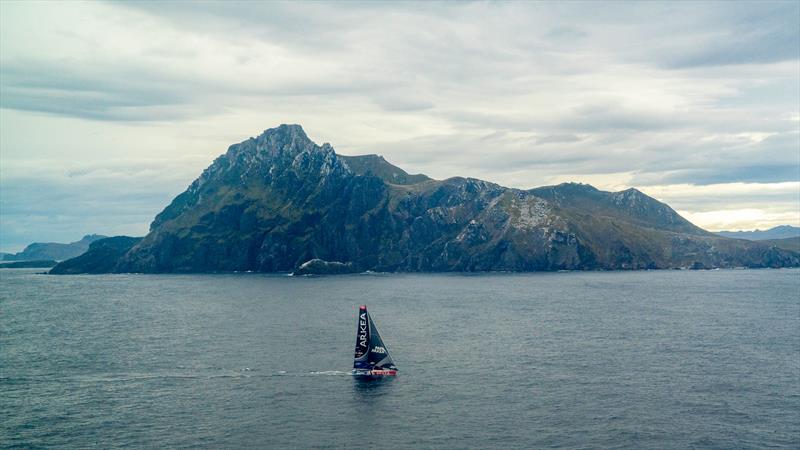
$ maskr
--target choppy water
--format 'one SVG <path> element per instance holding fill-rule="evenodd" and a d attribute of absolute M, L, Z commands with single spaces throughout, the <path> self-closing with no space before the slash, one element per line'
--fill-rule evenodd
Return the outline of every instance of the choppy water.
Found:
<path fill-rule="evenodd" d="M 689 271 L 474 275 L 363 275 L 305 278 L 251 274 L 178 276 L 166 275 L 43 276 L 30 269 L 0 271 L 0 441 L 3 446 L 114 447 L 384 447 L 493 448 L 516 447 L 723 448 L 798 447 L 800 443 L 800 270 Z M 388 382 L 360 383 L 350 377 L 357 307 L 365 302 L 402 373 Z"/>

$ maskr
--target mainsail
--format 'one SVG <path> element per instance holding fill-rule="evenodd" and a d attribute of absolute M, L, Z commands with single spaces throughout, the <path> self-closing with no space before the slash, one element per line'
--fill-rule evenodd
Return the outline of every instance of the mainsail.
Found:
<path fill-rule="evenodd" d="M 366 306 L 361 306 L 359 310 L 359 315 L 357 325 L 357 334 L 354 359 L 354 369 L 359 370 L 397 370 L 395 365 L 375 326 L 368 313 Z"/>

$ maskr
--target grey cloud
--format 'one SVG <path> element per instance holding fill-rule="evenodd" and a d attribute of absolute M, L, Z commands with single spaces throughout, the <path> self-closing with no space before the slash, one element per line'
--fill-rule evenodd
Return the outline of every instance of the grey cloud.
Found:
<path fill-rule="evenodd" d="M 722 7 L 714 2 L 693 2 L 689 3 L 651 2 L 640 4 L 625 2 L 543 3 L 535 8 L 525 4 L 398 4 L 384 5 L 368 2 L 302 4 L 279 2 L 203 2 L 186 9 L 178 2 L 118 2 L 121 7 L 134 9 L 167 19 L 178 26 L 195 29 L 199 27 L 236 34 L 244 33 L 283 42 L 287 45 L 316 50 L 351 49 L 359 31 L 374 23 L 385 21 L 390 14 L 395 19 L 411 18 L 440 25 L 436 36 L 415 31 L 397 39 L 412 44 L 424 41 L 427 45 L 421 55 L 436 53 L 441 63 L 432 68 L 462 67 L 465 60 L 475 56 L 491 62 L 536 56 L 532 51 L 578 43 L 577 52 L 587 49 L 618 53 L 636 60 L 646 60 L 663 67 L 686 68 L 736 64 L 766 63 L 798 59 L 800 32 L 797 25 L 800 8 L 796 2 L 735 2 Z M 450 18 L 461 21 L 482 24 L 477 33 L 484 29 L 506 41 L 504 47 L 482 47 L 464 41 L 457 35 L 449 32 Z M 644 46 L 619 45 L 625 43 L 585 39 L 604 34 L 603 27 L 624 29 L 641 34 L 621 38 L 653 41 Z M 530 37 L 525 27 L 548 29 L 540 39 Z M 469 66 L 480 71 L 480 66 Z"/>
<path fill-rule="evenodd" d="M 551 171 L 561 172 L 588 165 L 594 159 L 593 155 L 570 148 L 542 150 L 538 147 L 536 135 L 518 136 L 503 132 L 477 135 L 430 135 L 378 146 L 376 150 L 383 154 L 391 161 L 412 172 L 422 172 L 435 177 L 467 176 L 487 179 L 504 185 L 504 172 L 526 170 L 543 175 L 537 182 L 543 182 L 544 174 Z M 608 171 L 612 172 L 617 169 L 609 164 Z M 536 183 L 537 179 L 531 179 L 530 183 Z"/>
<path fill-rule="evenodd" d="M 677 153 L 669 147 L 654 153 L 661 156 L 653 158 L 646 164 L 641 165 L 632 182 L 641 185 L 683 183 L 702 185 L 737 182 L 756 182 L 760 183 L 793 182 L 800 181 L 800 135 L 792 132 L 769 137 L 755 144 L 745 141 L 725 143 L 708 142 L 704 143 L 687 143 L 687 147 Z"/>
<path fill-rule="evenodd" d="M 236 1 L 206 1 L 196 3 L 189 8 L 180 2 L 142 1 L 115 1 L 116 6 L 142 12 L 168 20 L 175 26 L 191 30 L 202 29 L 231 37 L 236 36 L 249 35 L 281 42 L 293 47 L 302 47 L 317 50 L 324 49 L 339 48 L 345 45 L 348 30 L 341 25 L 348 21 L 358 20 L 359 13 L 358 9 L 348 9 L 347 13 L 342 11 L 345 4 L 338 5 L 322 3 L 311 4 L 280 2 Z"/>
<path fill-rule="evenodd" d="M 463 126 L 465 125 L 473 128 L 488 129 L 492 129 L 500 131 L 513 131 L 530 132 L 535 130 L 538 121 L 536 118 L 509 114 L 510 113 L 481 112 L 466 110 L 449 110 L 439 112 L 438 115 L 450 121 L 455 122 Z"/>
<path fill-rule="evenodd" d="M 218 104 L 216 99 L 222 96 L 274 98 L 327 95 L 331 96 L 354 93 L 365 94 L 384 90 L 394 85 L 394 82 L 359 77 L 303 80 L 287 80 L 279 83 L 245 84 L 228 83 L 208 77 L 183 76 L 165 73 L 151 67 L 130 65 L 76 69 L 71 63 L 22 63 L 4 62 L 0 68 L 0 107 L 28 111 L 34 111 L 102 121 L 159 121 L 192 118 L 224 112 L 226 106 Z M 400 108 L 425 109 L 423 103 L 398 100 L 395 106 Z"/>
<path fill-rule="evenodd" d="M 546 144 L 563 143 L 578 142 L 584 139 L 579 136 L 574 134 L 553 134 L 540 137 L 536 139 L 536 143 L 540 145 Z"/>
<path fill-rule="evenodd" d="M 577 133 L 632 131 L 658 131 L 680 128 L 697 124 L 692 122 L 691 118 L 645 110 L 633 110 L 614 101 L 602 104 L 585 105 L 563 113 L 553 112 L 548 115 L 530 116 L 468 111 L 444 111 L 439 114 L 450 120 L 474 127 L 483 128 L 493 128 L 498 130 L 528 132 L 539 131 L 556 132 L 552 136 L 573 136 Z M 562 142 L 573 142 L 578 139 L 573 139 Z"/>
<path fill-rule="evenodd" d="M 587 37 L 588 33 L 580 29 L 575 27 L 565 26 L 557 26 L 550 29 L 545 35 L 546 38 L 558 40 L 571 41 L 578 40 Z"/>
<path fill-rule="evenodd" d="M 436 106 L 431 102 L 422 98 L 406 97 L 399 95 L 384 95 L 378 94 L 372 98 L 375 104 L 387 111 L 408 112 L 428 110 Z"/>
<path fill-rule="evenodd" d="M 750 189 L 743 190 L 739 189 L 705 189 L 701 195 L 687 191 L 670 192 L 668 202 L 670 206 L 677 210 L 702 211 L 708 211 L 732 209 L 747 209 L 754 208 L 768 211 L 797 212 L 796 206 L 800 200 L 800 192 L 796 189 L 769 189 L 768 185 L 763 186 L 754 186 Z M 643 189 L 647 193 L 648 189 Z"/>
<path fill-rule="evenodd" d="M 50 23 L 70 46 L 57 51 L 31 49 L 24 55 L 4 50 L 24 47 L 24 38 L 4 34 L 0 59 L 0 106 L 3 111 L 34 111 L 48 114 L 24 116 L 29 129 L 44 129 L 61 118 L 77 118 L 102 130 L 112 125 L 154 133 L 148 144 L 170 153 L 166 165 L 181 176 L 158 170 L 157 165 L 95 165 L 89 151 L 82 153 L 83 161 L 67 153 L 56 164 L 75 159 L 76 166 L 53 172 L 31 172 L 27 178 L 7 176 L 8 154 L 38 156 L 45 151 L 28 145 L 23 131 L 3 129 L 2 239 L 48 239 L 31 233 L 70 231 L 111 233 L 102 224 L 139 223 L 144 230 L 154 214 L 199 173 L 205 163 L 182 172 L 175 156 L 189 150 L 208 155 L 278 122 L 302 122 L 310 135 L 320 134 L 336 147 L 381 153 L 406 170 L 442 178 L 457 175 L 472 176 L 515 187 L 533 187 L 565 174 L 576 177 L 632 172 L 634 184 L 797 181 L 800 115 L 797 65 L 800 22 L 797 3 L 654 3 L 371 3 L 175 2 L 121 2 L 108 4 L 89 3 L 81 30 L 70 23 Z M 129 24 L 148 24 L 150 33 L 135 35 L 136 45 L 119 54 L 113 45 L 116 37 L 92 33 L 93 20 L 118 19 L 124 45 Z M 102 149 L 99 138 L 86 133 L 87 147 Z M 176 138 L 182 132 L 198 136 L 190 141 Z M 59 148 L 69 143 L 45 142 Z M 132 156 L 141 150 L 127 146 Z"/>
<path fill-rule="evenodd" d="M 29 62 L 20 63 L 4 62 L 0 67 L 0 88 L 2 92 L 0 107 L 13 109 L 43 112 L 99 120 L 156 120 L 186 117 L 197 113 L 197 108 L 189 112 L 187 105 L 189 98 L 184 92 L 172 88 L 170 81 L 160 77 L 150 77 L 142 73 L 135 73 L 127 67 L 116 67 L 109 71 L 78 73 L 73 67 Z"/>
<path fill-rule="evenodd" d="M 734 167 L 723 169 L 718 168 L 710 169 L 692 169 L 669 172 L 658 181 L 662 184 L 687 183 L 701 185 L 740 182 L 776 183 L 777 182 L 796 181 L 800 180 L 800 169 L 796 166 L 781 164 L 771 165 L 751 165 Z"/>
<path fill-rule="evenodd" d="M 726 29 L 715 33 L 698 46 L 686 48 L 684 52 L 677 53 L 665 61 L 666 66 L 674 68 L 700 68 L 708 66 L 770 63 L 800 59 L 800 27 L 797 22 L 800 15 L 800 2 L 786 2 L 764 2 L 755 7 L 747 7 L 747 3 L 731 3 L 733 19 Z"/>
<path fill-rule="evenodd" d="M 715 106 L 722 108 L 756 108 L 763 107 L 764 104 L 780 104 L 784 103 L 791 104 L 800 104 L 800 84 L 796 78 L 790 77 L 773 80 L 761 80 L 751 86 L 745 86 L 741 88 L 736 92 L 730 95 L 722 96 L 716 100 Z"/>
<path fill-rule="evenodd" d="M 590 132 L 624 130 L 635 131 L 655 131 L 682 127 L 689 123 L 687 118 L 671 114 L 657 113 L 649 111 L 635 111 L 618 104 L 605 104 L 603 105 L 589 105 L 573 110 L 572 113 L 560 120 L 559 125 L 561 129 Z"/>
<path fill-rule="evenodd" d="M 800 135 L 791 132 L 768 137 L 755 144 L 745 137 L 733 142 L 699 141 L 693 139 L 694 134 L 667 130 L 662 132 L 633 132 L 622 130 L 617 133 L 589 134 L 579 140 L 570 135 L 556 137 L 557 144 L 543 145 L 537 135 L 506 132 L 475 135 L 432 135 L 381 146 L 377 149 L 392 160 L 409 164 L 417 170 L 441 177 L 461 175 L 487 178 L 503 185 L 507 173 L 515 171 L 529 171 L 532 175 L 530 188 L 553 174 L 565 173 L 589 176 L 622 172 L 634 173 L 631 183 L 642 186 L 677 183 L 690 183 L 700 185 L 734 182 L 773 182 L 800 181 Z"/>
<path fill-rule="evenodd" d="M 647 62 L 657 67 L 671 69 L 706 69 L 716 66 L 774 63 L 784 61 L 796 61 L 800 56 L 800 27 L 798 23 L 800 4 L 792 1 L 762 1 L 708 2 L 696 1 L 692 2 L 593 2 L 560 4 L 552 19 L 568 19 L 570 26 L 578 28 L 588 34 L 588 39 L 572 40 L 579 45 L 578 50 L 591 50 L 614 53 L 617 58 L 638 62 Z M 558 40 L 560 33 L 555 33 L 554 39 Z M 637 45 L 627 45 L 634 41 Z"/>

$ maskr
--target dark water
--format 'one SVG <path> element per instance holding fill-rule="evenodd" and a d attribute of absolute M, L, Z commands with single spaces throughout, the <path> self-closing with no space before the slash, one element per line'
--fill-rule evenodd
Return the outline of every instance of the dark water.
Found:
<path fill-rule="evenodd" d="M 0 271 L 0 441 L 4 446 L 113 447 L 279 447 L 506 448 L 510 447 L 723 448 L 799 447 L 800 443 L 800 270 L 682 271 L 508 275 L 364 275 L 306 278 L 250 274 L 182 276 L 43 276 L 30 269 Z M 365 302 L 402 373 L 389 382 L 359 383 L 348 375 L 355 338 L 356 309 Z"/>

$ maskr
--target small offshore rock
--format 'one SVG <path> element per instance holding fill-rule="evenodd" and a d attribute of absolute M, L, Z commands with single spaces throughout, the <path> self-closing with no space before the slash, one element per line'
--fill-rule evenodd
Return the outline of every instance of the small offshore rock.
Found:
<path fill-rule="evenodd" d="M 293 273 L 293 275 L 309 275 L 314 274 L 319 275 L 326 274 L 343 274 L 357 272 L 351 262 L 344 263 L 335 261 L 326 261 L 321 259 L 315 258 L 300 265 Z"/>

